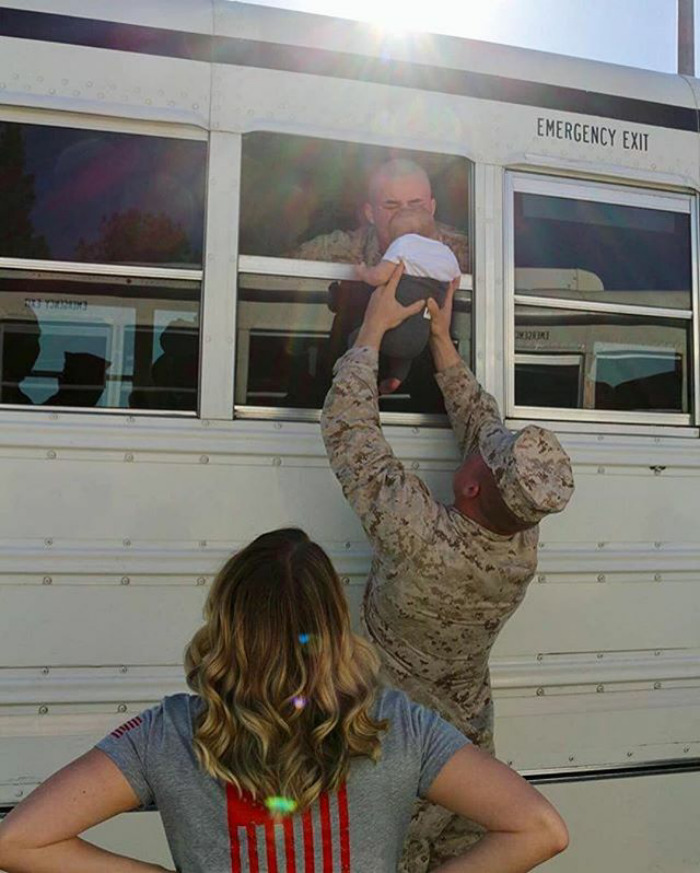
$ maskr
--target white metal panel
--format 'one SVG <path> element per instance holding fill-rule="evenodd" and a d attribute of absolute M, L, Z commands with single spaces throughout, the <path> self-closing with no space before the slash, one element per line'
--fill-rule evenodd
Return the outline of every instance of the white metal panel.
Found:
<path fill-rule="evenodd" d="M 567 851 L 546 864 L 542 869 L 550 873 L 582 873 L 589 870 L 599 873 L 695 873 L 700 865 L 700 845 L 697 826 L 697 798 L 700 791 L 700 772 L 635 778 L 546 785 L 540 789 L 560 811 L 570 829 L 571 843 Z"/>
<path fill-rule="evenodd" d="M 1 103 L 16 107 L 34 107 L 45 110 L 196 125 L 204 129 L 209 125 L 210 67 L 209 63 L 87 47 L 38 42 L 32 40 L 4 38 L 0 55 L 0 81 L 4 86 L 0 91 Z M 53 117 L 47 116 L 45 123 L 52 123 Z"/>
<path fill-rule="evenodd" d="M 532 695 L 528 698 L 506 698 L 496 694 L 496 746 L 499 757 L 512 763 L 519 770 L 531 772 L 638 765 L 661 760 L 692 760 L 700 758 L 700 684 L 692 688 L 635 691 L 595 690 L 556 694 Z"/>
<path fill-rule="evenodd" d="M 231 134 L 211 133 L 209 152 L 205 262 L 206 266 L 201 327 L 200 413 L 203 418 L 220 419 L 231 419 L 233 415 L 235 326 L 236 312 L 236 267 L 238 255 L 238 226 L 240 189 L 241 138 Z"/>

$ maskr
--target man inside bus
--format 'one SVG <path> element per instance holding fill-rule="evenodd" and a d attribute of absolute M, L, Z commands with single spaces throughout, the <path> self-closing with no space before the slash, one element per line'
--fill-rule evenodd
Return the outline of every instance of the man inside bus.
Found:
<path fill-rule="evenodd" d="M 574 491 L 570 461 L 553 433 L 531 425 L 513 435 L 504 427 L 495 399 L 483 390 L 452 344 L 450 326 L 455 283 L 451 286 L 442 309 L 428 300 L 431 317 L 430 347 L 448 415 L 463 459 L 452 479 L 453 500 L 448 506 L 436 500 L 422 480 L 397 459 L 383 435 L 379 419 L 377 377 L 378 352 L 384 333 L 421 308 L 421 302 L 405 309 L 394 298 L 402 268 L 400 264 L 388 284 L 374 291 L 354 346 L 336 364 L 334 381 L 323 408 L 321 427 L 330 463 L 373 548 L 373 559 L 362 608 L 363 628 L 380 653 L 385 679 L 451 721 L 482 748 L 493 753 L 493 711 L 488 666 L 489 653 L 502 626 L 519 605 L 537 566 L 538 522 L 548 514 L 563 510 Z M 480 837 L 477 827 L 423 803 L 414 816 L 400 869 L 404 873 L 421 873 L 462 852 Z"/>
<path fill-rule="evenodd" d="M 352 231 L 336 230 L 316 237 L 301 244 L 293 253 L 294 258 L 376 266 L 390 243 L 389 223 L 395 212 L 401 209 L 423 209 L 434 215 L 436 210 L 436 201 L 433 197 L 431 183 L 426 171 L 414 161 L 397 158 L 382 163 L 370 175 L 366 200 L 362 207 L 363 223 Z M 451 248 L 455 254 L 463 272 L 469 272 L 469 250 L 466 234 L 437 221 L 437 239 Z"/>
<path fill-rule="evenodd" d="M 335 230 L 304 242 L 291 253 L 294 258 L 376 266 L 391 242 L 389 224 L 394 214 L 401 209 L 420 209 L 435 215 L 436 205 L 430 180 L 424 168 L 412 160 L 395 158 L 378 165 L 369 177 L 366 199 L 362 206 L 363 223 L 353 230 Z M 330 384 L 332 367 L 337 358 L 346 351 L 349 337 L 361 323 L 372 289 L 360 282 L 336 282 L 331 285 L 328 302 L 334 316 L 326 353 L 320 364 L 314 388 L 298 387 L 299 396 L 320 404 Z M 434 384 L 428 350 L 418 357 L 406 385 L 409 394 L 420 396 L 422 412 L 442 412 L 442 400 Z M 469 247 L 466 233 L 436 221 L 437 240 L 447 245 L 454 253 L 463 272 L 469 271 Z"/>

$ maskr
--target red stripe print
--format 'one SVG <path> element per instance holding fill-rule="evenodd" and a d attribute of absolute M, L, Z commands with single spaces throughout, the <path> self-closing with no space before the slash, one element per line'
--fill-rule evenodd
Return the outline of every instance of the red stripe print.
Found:
<path fill-rule="evenodd" d="M 350 856 L 349 833 L 349 815 L 348 810 L 347 787 L 344 782 L 338 792 L 337 798 L 338 800 L 339 824 L 341 849 L 340 853 L 341 859 L 341 873 L 350 873 Z"/>
<path fill-rule="evenodd" d="M 120 738 L 129 731 L 138 726 L 142 723 L 142 716 L 136 716 L 136 717 L 121 725 L 112 732 L 111 736 L 118 739 Z"/>
<path fill-rule="evenodd" d="M 255 824 L 249 824 L 246 829 L 249 863 L 248 868 L 251 873 L 260 873 L 257 846 L 257 830 Z"/>
<path fill-rule="evenodd" d="M 303 813 L 302 818 L 303 841 L 304 847 L 304 869 L 305 873 L 315 873 L 314 844 L 313 826 L 310 809 L 308 809 Z"/>
<path fill-rule="evenodd" d="M 286 817 L 283 823 L 285 840 L 286 873 L 295 873 L 296 869 L 296 861 L 294 843 L 293 821 L 291 817 Z"/>
<path fill-rule="evenodd" d="M 323 873 L 333 873 L 332 842 L 330 812 L 329 798 L 327 792 L 323 792 L 320 797 L 321 836 L 322 840 Z"/>

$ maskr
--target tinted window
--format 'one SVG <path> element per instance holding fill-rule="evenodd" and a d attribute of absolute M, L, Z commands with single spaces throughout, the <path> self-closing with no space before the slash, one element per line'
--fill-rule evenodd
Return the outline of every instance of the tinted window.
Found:
<path fill-rule="evenodd" d="M 690 215 L 654 209 L 515 192 L 515 293 L 600 302 L 691 309 L 691 250 Z"/>
<path fill-rule="evenodd" d="M 3 271 L 0 275 L 0 342 L 2 367 L 0 402 L 7 404 L 65 406 L 85 408 L 128 408 L 196 410 L 199 363 L 199 284 L 195 282 L 54 275 Z"/>
<path fill-rule="evenodd" d="M 630 411 L 689 412 L 691 385 L 689 371 L 691 340 L 691 321 L 517 306 L 515 322 L 515 398 L 518 405 Z"/>
<path fill-rule="evenodd" d="M 71 261 L 183 266 L 202 264 L 206 146 L 203 142 L 68 128 L 0 123 L 0 256 Z"/>

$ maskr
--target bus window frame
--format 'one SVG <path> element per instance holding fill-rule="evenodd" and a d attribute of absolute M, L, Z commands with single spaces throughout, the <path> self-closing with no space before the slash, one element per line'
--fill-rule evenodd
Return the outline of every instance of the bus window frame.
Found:
<path fill-rule="evenodd" d="M 644 188 L 617 181 L 592 181 L 570 177 L 547 175 L 539 171 L 506 170 L 504 181 L 503 267 L 504 273 L 504 368 L 505 418 L 522 426 L 523 422 L 550 423 L 559 430 L 567 429 L 588 432 L 602 428 L 611 432 L 651 435 L 659 433 L 697 437 L 697 428 L 700 423 L 700 302 L 698 284 L 698 201 L 694 191 L 657 188 Z M 690 215 L 691 284 L 690 295 L 691 309 L 670 309 L 628 304 L 610 304 L 515 294 L 515 196 L 517 192 L 642 208 L 659 209 Z M 679 413 L 577 409 L 518 405 L 515 401 L 515 362 L 515 322 L 516 306 L 540 307 L 581 312 L 615 313 L 691 321 L 692 340 L 689 344 L 687 375 L 691 381 L 689 413 Z"/>
<path fill-rule="evenodd" d="M 12 257 L 0 257 L 0 269 L 29 271 L 39 273 L 57 273 L 153 280 L 170 279 L 198 282 L 200 287 L 199 312 L 200 377 L 198 383 L 198 410 L 145 409 L 136 407 L 100 407 L 0 404 L 0 411 L 25 412 L 31 415 L 48 412 L 104 416 L 173 417 L 189 419 L 200 417 L 202 386 L 201 366 L 203 351 L 205 291 L 207 239 L 203 231 L 202 266 L 177 268 L 147 265 L 111 264 L 96 262 L 32 259 Z M 0 123 L 25 124 L 50 128 L 64 128 L 80 130 L 203 142 L 206 147 L 205 172 L 204 211 L 205 228 L 208 209 L 208 195 L 210 182 L 209 149 L 209 135 L 207 131 L 187 125 L 109 116 L 87 118 L 79 113 L 22 107 L 4 106 L 0 112 Z"/>

